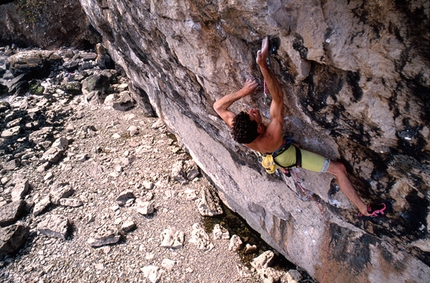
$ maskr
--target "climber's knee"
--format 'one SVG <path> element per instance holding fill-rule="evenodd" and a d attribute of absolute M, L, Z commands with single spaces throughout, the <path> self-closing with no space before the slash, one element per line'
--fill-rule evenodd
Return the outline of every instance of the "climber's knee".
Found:
<path fill-rule="evenodd" d="M 327 172 L 332 174 L 336 176 L 336 177 L 343 176 L 347 174 L 345 165 L 343 163 L 335 161 L 331 161 L 330 164 L 329 168 L 328 168 Z"/>

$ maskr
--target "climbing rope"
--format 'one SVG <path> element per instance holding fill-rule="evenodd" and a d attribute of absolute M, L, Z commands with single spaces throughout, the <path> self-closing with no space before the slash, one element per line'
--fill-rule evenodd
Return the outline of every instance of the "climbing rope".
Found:
<path fill-rule="evenodd" d="M 264 82 L 264 103 L 263 101 L 264 105 L 267 105 L 268 100 L 267 89 L 267 85 L 265 79 Z"/>
<path fill-rule="evenodd" d="M 306 195 L 314 201 L 317 205 L 320 211 L 320 213 L 324 221 L 324 224 L 326 228 L 327 226 L 326 241 L 326 249 L 325 260 L 326 264 L 323 263 L 323 278 L 321 282 L 322 283 L 324 283 L 328 270 L 327 269 L 328 256 L 329 246 L 329 224 L 328 220 L 324 214 L 324 209 L 321 203 L 320 203 L 305 189 L 303 187 L 298 180 L 297 174 L 296 173 L 294 169 L 292 169 L 293 174 L 294 178 L 294 181 L 304 194 Z"/>

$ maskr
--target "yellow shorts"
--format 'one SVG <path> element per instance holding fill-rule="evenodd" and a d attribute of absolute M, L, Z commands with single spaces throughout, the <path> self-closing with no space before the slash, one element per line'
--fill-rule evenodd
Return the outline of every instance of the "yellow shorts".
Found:
<path fill-rule="evenodd" d="M 293 145 L 290 145 L 290 147 L 282 153 L 275 157 L 275 162 L 283 167 L 288 168 L 292 166 L 295 166 L 296 162 L 296 150 L 300 150 L 302 159 L 301 163 L 301 167 L 308 170 L 315 172 L 326 172 L 330 164 L 330 159 L 324 157 L 320 155 L 306 150 L 300 149 Z"/>

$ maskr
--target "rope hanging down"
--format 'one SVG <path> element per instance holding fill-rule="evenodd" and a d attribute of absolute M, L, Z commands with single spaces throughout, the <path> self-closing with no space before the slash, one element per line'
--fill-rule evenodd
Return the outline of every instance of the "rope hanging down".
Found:
<path fill-rule="evenodd" d="M 290 171 L 293 171 L 294 181 L 296 184 L 301 190 L 301 191 L 316 203 L 319 209 L 321 215 L 324 221 L 324 224 L 327 229 L 326 234 L 326 247 L 325 262 L 326 264 L 323 263 L 323 278 L 321 282 L 322 283 L 324 283 L 326 276 L 328 272 L 327 268 L 328 256 L 330 235 L 329 234 L 329 223 L 325 215 L 324 214 L 324 209 L 320 203 L 305 189 L 303 187 L 298 180 L 297 174 L 296 173 L 294 169 Z"/>

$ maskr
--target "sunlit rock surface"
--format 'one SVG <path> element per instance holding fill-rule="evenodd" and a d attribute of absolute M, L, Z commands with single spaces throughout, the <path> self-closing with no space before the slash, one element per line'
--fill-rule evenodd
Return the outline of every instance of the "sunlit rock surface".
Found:
<path fill-rule="evenodd" d="M 149 99 L 158 114 L 181 139 L 201 168 L 212 178 L 225 202 L 242 216 L 275 248 L 293 262 L 305 269 L 317 279 L 327 282 L 424 282 L 430 277 L 429 202 L 429 83 L 429 1 L 278 1 L 144 1 L 79 0 L 91 22 L 101 35 L 113 59 L 123 67 L 132 81 L 136 99 Z M 292 177 L 285 181 L 279 176 L 269 176 L 262 170 L 255 153 L 232 141 L 228 128 L 212 109 L 213 102 L 225 94 L 238 90 L 249 76 L 262 78 L 255 64 L 255 55 L 265 35 L 272 37 L 270 65 L 285 90 L 286 132 L 302 147 L 344 162 L 359 193 L 366 202 L 385 200 L 389 208 L 387 216 L 375 219 L 359 218 L 358 212 L 338 189 L 331 176 L 300 171 L 297 178 L 305 189 L 313 193 L 314 201 L 297 188 Z M 253 96 L 235 104 L 231 109 L 236 111 L 258 106 L 267 118 L 268 106 L 263 104 L 263 94 L 261 89 Z"/>

